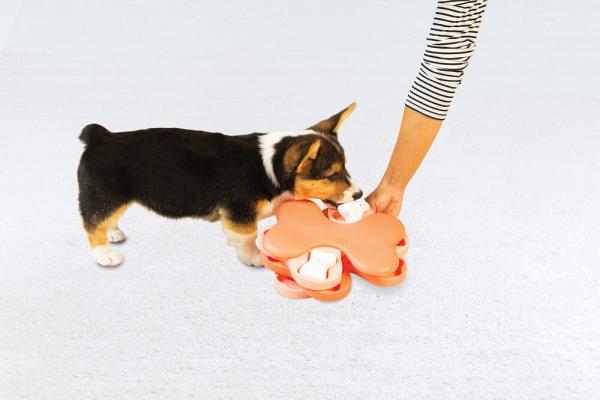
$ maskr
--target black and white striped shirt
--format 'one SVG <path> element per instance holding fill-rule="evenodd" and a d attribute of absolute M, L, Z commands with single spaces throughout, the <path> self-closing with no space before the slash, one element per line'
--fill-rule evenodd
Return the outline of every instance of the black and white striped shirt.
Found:
<path fill-rule="evenodd" d="M 430 117 L 443 120 L 447 113 L 456 90 L 461 82 L 464 71 L 475 48 L 475 42 L 487 0 L 439 0 L 433 23 L 428 36 L 426 49 L 419 73 L 410 90 L 406 102 L 407 106 Z"/>

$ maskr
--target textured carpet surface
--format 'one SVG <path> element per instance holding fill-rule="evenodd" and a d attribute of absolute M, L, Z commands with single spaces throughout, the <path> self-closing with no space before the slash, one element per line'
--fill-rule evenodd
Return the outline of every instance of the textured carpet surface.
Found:
<path fill-rule="evenodd" d="M 600 397 L 600 193 L 599 184 L 600 108 L 598 3 L 586 0 L 566 9 L 560 1 L 490 2 L 475 55 L 438 140 L 408 190 L 402 215 L 412 241 L 407 282 L 397 288 L 376 288 L 356 278 L 351 296 L 336 304 L 282 299 L 274 290 L 270 271 L 246 268 L 238 262 L 216 224 L 167 220 L 134 207 L 120 224 L 130 239 L 119 247 L 127 259 L 119 269 L 102 269 L 92 263 L 77 212 L 75 172 L 81 147 L 76 135 L 85 124 L 98 121 L 112 130 L 173 126 L 237 133 L 303 128 L 355 101 L 360 105 L 340 133 L 352 174 L 366 191 L 372 189 L 383 172 L 399 124 L 403 99 L 418 68 L 434 7 L 434 1 L 253 1 L 1 1 L 0 8 L 0 392 L 3 399 L 589 399 Z"/>

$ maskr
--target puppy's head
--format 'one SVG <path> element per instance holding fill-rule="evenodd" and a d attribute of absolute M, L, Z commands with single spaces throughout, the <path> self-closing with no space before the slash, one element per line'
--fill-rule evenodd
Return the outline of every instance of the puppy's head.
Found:
<path fill-rule="evenodd" d="M 296 199 L 317 198 L 333 206 L 357 199 L 362 196 L 362 192 L 351 180 L 345 165 L 346 161 L 344 151 L 338 140 L 338 132 L 339 128 L 346 118 L 351 114 L 355 107 L 355 103 L 331 117 L 316 124 L 304 131 L 292 133 L 282 137 L 280 141 L 274 145 L 273 165 L 278 167 L 276 173 L 278 180 L 283 183 L 282 189 L 289 190 Z"/>

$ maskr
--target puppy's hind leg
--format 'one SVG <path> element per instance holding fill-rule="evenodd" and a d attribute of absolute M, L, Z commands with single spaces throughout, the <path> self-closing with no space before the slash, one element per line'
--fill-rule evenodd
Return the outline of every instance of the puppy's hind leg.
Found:
<path fill-rule="evenodd" d="M 256 245 L 257 231 L 257 222 L 239 223 L 234 221 L 224 216 L 222 220 L 223 226 L 223 230 L 228 239 L 228 243 L 235 248 L 239 259 L 248 266 L 262 267 L 260 260 L 260 253 Z"/>
<path fill-rule="evenodd" d="M 92 252 L 93 259 L 99 264 L 103 266 L 116 266 L 122 263 L 124 257 L 113 250 L 108 243 L 118 238 L 115 234 L 117 232 L 122 232 L 118 229 L 117 224 L 118 219 L 122 216 L 128 207 L 128 205 L 123 205 L 108 214 L 109 215 L 96 223 L 84 220 L 84 224 Z M 120 241 L 124 240 L 124 234 L 122 238 Z"/>
<path fill-rule="evenodd" d="M 124 232 L 115 224 L 115 226 L 107 230 L 108 241 L 115 244 L 124 242 L 126 240 L 126 236 Z"/>

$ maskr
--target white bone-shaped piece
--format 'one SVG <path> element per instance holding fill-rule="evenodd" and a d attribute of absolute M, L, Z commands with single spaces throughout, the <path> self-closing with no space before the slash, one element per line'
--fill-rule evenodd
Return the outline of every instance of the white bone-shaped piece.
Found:
<path fill-rule="evenodd" d="M 319 248 L 316 248 L 311 251 L 309 261 L 302 266 L 299 272 L 302 275 L 318 280 L 323 280 L 327 279 L 327 272 L 337 261 L 336 253 Z"/>
<path fill-rule="evenodd" d="M 367 202 L 363 199 L 359 199 L 354 201 L 342 204 L 338 206 L 338 210 L 340 214 L 345 220 L 347 222 L 351 223 L 359 221 L 363 216 L 364 213 L 370 209 L 370 207 Z"/>

